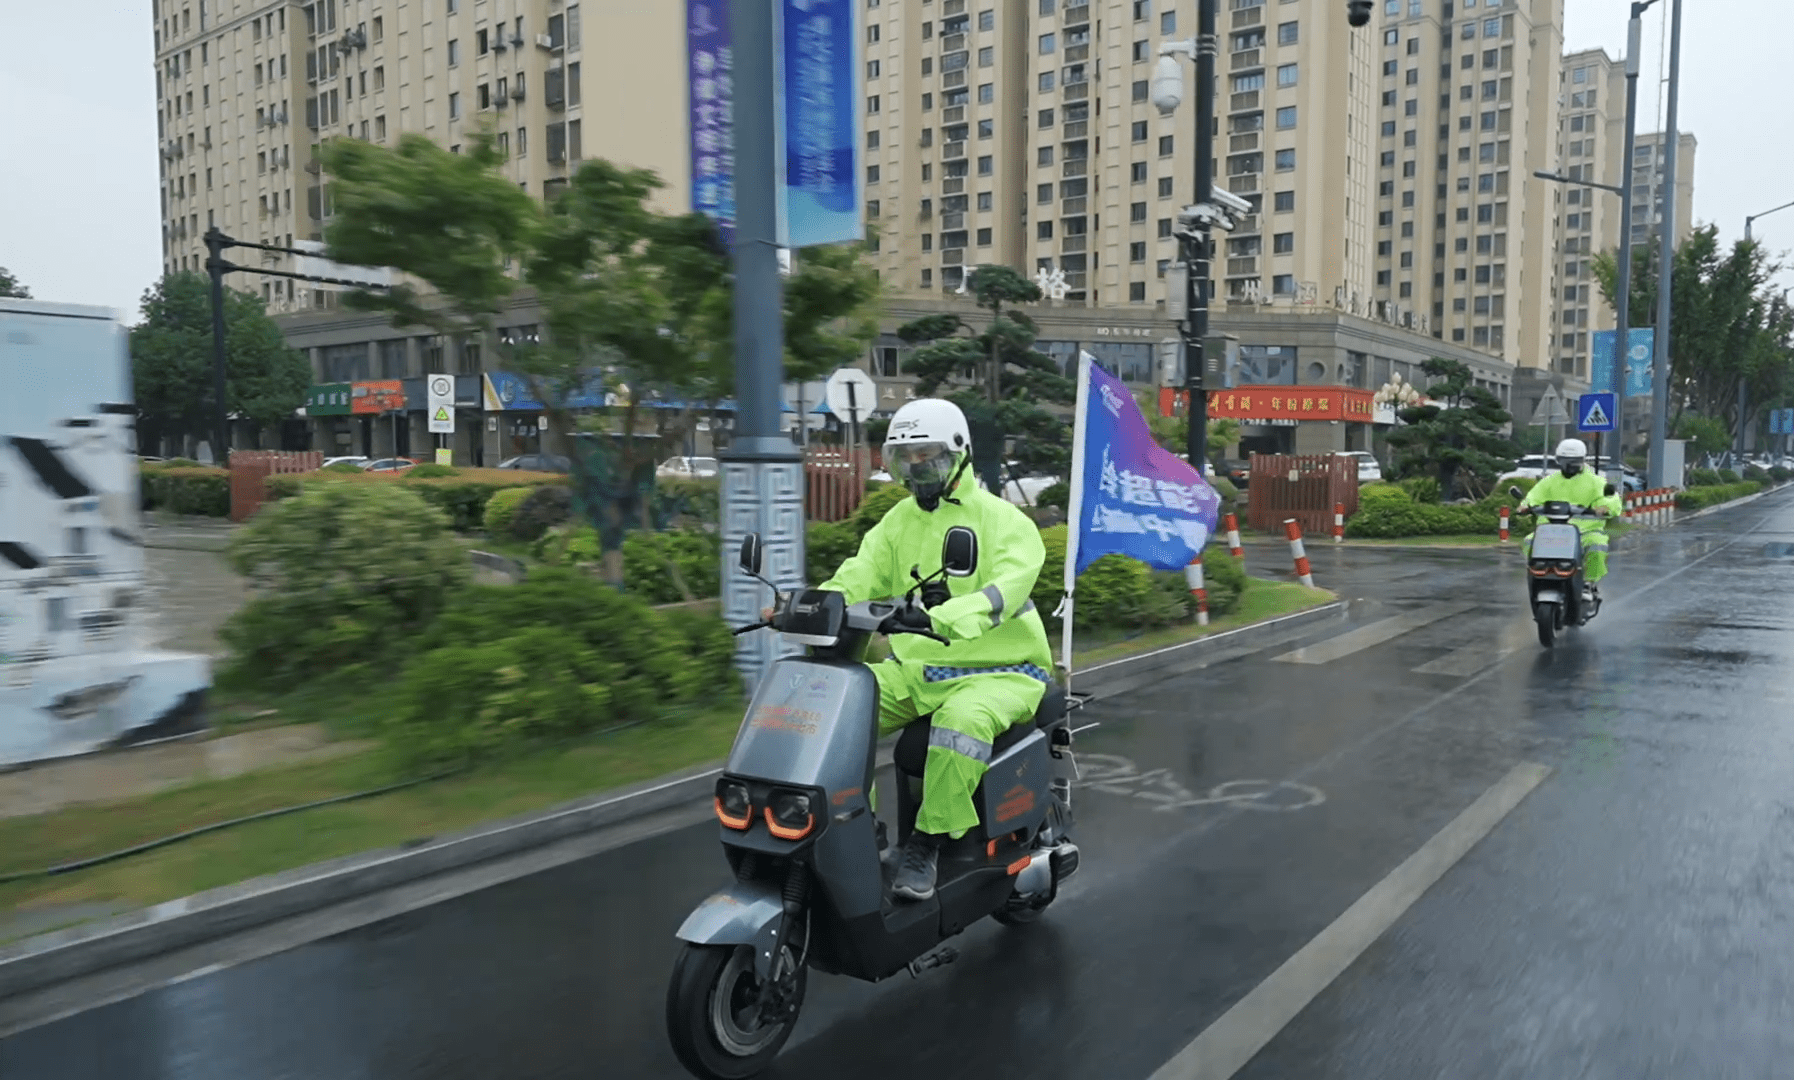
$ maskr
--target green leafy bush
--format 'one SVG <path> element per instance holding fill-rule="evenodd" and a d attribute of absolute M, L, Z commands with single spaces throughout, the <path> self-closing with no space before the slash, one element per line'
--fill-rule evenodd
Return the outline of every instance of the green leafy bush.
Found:
<path fill-rule="evenodd" d="M 860 539 L 846 523 L 810 522 L 806 530 L 806 582 L 811 585 L 818 585 L 828 580 L 845 560 L 857 551 Z"/>
<path fill-rule="evenodd" d="M 1221 498 L 1221 514 L 1237 512 L 1239 500 L 1239 488 L 1225 477 L 1217 476 L 1212 478 L 1208 478 L 1208 482 Z"/>
<path fill-rule="evenodd" d="M 1360 512 L 1375 507 L 1412 505 L 1415 500 L 1405 487 L 1396 484 L 1379 482 L 1363 485 L 1360 489 Z"/>
<path fill-rule="evenodd" d="M 1720 474 L 1717 470 L 1703 468 L 1692 468 L 1687 471 L 1687 484 L 1689 488 L 1715 486 L 1723 483 Z"/>
<path fill-rule="evenodd" d="M 452 466 L 429 462 L 412 467 L 404 472 L 404 477 L 409 480 L 451 478 L 460 476 L 460 471 Z"/>
<path fill-rule="evenodd" d="M 1512 497 L 1508 490 L 1509 486 L 1521 488 L 1522 498 L 1538 483 L 1537 479 L 1525 477 L 1516 477 L 1501 485 L 1482 500 L 1482 504 L 1498 509 L 1502 506 L 1507 506 L 1511 509 L 1517 509 L 1519 501 Z"/>
<path fill-rule="evenodd" d="M 572 515 L 572 498 L 570 489 L 564 485 L 547 484 L 536 487 L 514 510 L 509 526 L 511 535 L 517 539 L 527 541 L 537 540 L 550 528 L 566 524 Z"/>
<path fill-rule="evenodd" d="M 682 529 L 660 532 L 633 531 L 625 537 L 622 547 L 625 589 L 654 603 L 670 603 L 718 596 L 720 590 L 721 540 L 718 533 L 700 529 Z M 592 538 L 591 549 L 597 548 L 595 531 L 585 528 Z M 691 595 L 687 597 L 678 587 L 681 580 Z"/>
<path fill-rule="evenodd" d="M 738 693 L 740 682 L 732 671 L 733 641 L 718 618 L 689 612 L 653 610 L 642 598 L 618 592 L 576 569 L 551 567 L 532 573 L 524 583 L 510 586 L 472 586 L 461 591 L 419 642 L 421 649 L 406 667 L 385 734 L 398 759 L 415 769 L 466 764 L 541 740 L 577 735 L 625 723 L 651 720 L 668 709 Z"/>
<path fill-rule="evenodd" d="M 492 493 L 482 507 L 482 524 L 488 535 L 496 537 L 509 534 L 511 524 L 518 507 L 535 491 L 535 487 L 515 487 L 500 490 Z"/>
<path fill-rule="evenodd" d="M 1424 504 L 1438 504 L 1441 497 L 1441 489 L 1437 479 L 1429 476 L 1408 477 L 1400 481 L 1401 488 L 1407 492 L 1414 502 Z"/>
<path fill-rule="evenodd" d="M 1743 478 L 1734 470 L 1727 468 L 1718 471 L 1718 475 L 1720 483 L 1728 485 L 1740 483 Z"/>
<path fill-rule="evenodd" d="M 153 467 L 146 465 L 140 469 L 140 505 L 145 509 L 156 509 L 175 514 L 217 517 L 228 517 L 230 512 L 230 472 L 226 469 L 200 466 L 182 467 Z"/>
<path fill-rule="evenodd" d="M 1035 505 L 1039 507 L 1056 507 L 1062 511 L 1067 511 L 1069 502 L 1069 485 L 1063 481 L 1059 481 L 1043 489 L 1035 498 Z"/>
<path fill-rule="evenodd" d="M 1075 619 L 1078 628 L 1144 630 L 1188 620 L 1195 615 L 1195 603 L 1182 572 L 1157 572 L 1135 560 L 1111 554 L 1095 561 L 1078 577 Z M 1045 562 L 1030 596 L 1049 628 L 1057 630 L 1061 621 L 1053 616 L 1063 597 L 1063 572 L 1067 534 L 1065 525 L 1042 530 L 1041 537 L 1046 549 Z M 1202 555 L 1211 616 L 1225 615 L 1235 609 L 1248 582 L 1242 566 L 1224 548 L 1211 546 Z"/>
<path fill-rule="evenodd" d="M 268 501 L 274 501 L 294 497 L 303 490 L 303 481 L 298 475 L 284 474 L 278 474 L 265 477 L 264 488 Z"/>
<path fill-rule="evenodd" d="M 472 533 L 482 529 L 486 502 L 497 492 L 522 486 L 514 483 L 503 484 L 479 481 L 472 481 L 457 477 L 452 479 L 411 481 L 405 477 L 401 482 L 448 516 L 455 531 Z M 531 490 L 538 488 L 556 488 L 565 492 L 565 484 L 551 483 L 532 485 Z"/>
<path fill-rule="evenodd" d="M 428 625 L 469 572 L 465 553 L 450 540 L 448 520 L 407 487 L 394 484 L 323 483 L 308 486 L 300 495 L 271 503 L 231 539 L 228 561 L 256 590 L 253 599 L 226 623 L 220 634 L 233 651 L 232 667 L 251 683 L 274 689 L 290 688 L 350 666 L 373 664 L 406 651 L 414 635 Z"/>
<path fill-rule="evenodd" d="M 1742 480 L 1766 484 L 1771 480 L 1770 471 L 1754 464 L 1746 467 L 1742 475 Z"/>
<path fill-rule="evenodd" d="M 1794 477 L 1794 472 L 1785 467 L 1777 465 L 1770 469 L 1769 473 L 1773 481 L 1777 483 L 1785 483 L 1792 477 Z"/>
<path fill-rule="evenodd" d="M 715 525 L 720 524 L 720 481 L 715 479 L 659 479 L 656 483 L 653 499 L 653 516 L 656 522 L 670 526 Z"/>
<path fill-rule="evenodd" d="M 1698 510 L 1754 495 L 1761 491 L 1764 485 L 1754 481 L 1740 481 L 1735 483 L 1692 487 L 1677 494 L 1676 506 L 1679 510 Z"/>
<path fill-rule="evenodd" d="M 1362 508 L 1347 523 L 1346 536 L 1357 538 L 1398 538 L 1423 536 L 1496 535 L 1498 531 L 1498 506 L 1487 501 L 1478 504 L 1448 505 L 1415 503 L 1404 505 L 1392 503 Z M 1531 518 L 1514 514 L 1510 523 L 1510 531 L 1516 535 L 1530 532 Z"/>
<path fill-rule="evenodd" d="M 888 484 L 867 496 L 853 514 L 842 522 L 853 534 L 856 543 L 889 512 L 891 508 L 910 496 L 907 488 L 899 484 Z"/>

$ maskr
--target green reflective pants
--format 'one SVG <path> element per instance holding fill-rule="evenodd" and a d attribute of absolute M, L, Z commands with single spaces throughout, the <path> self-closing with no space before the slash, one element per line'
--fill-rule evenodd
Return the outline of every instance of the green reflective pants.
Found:
<path fill-rule="evenodd" d="M 880 736 L 888 735 L 926 715 L 932 714 L 932 726 L 923 781 L 923 796 L 915 827 L 921 832 L 958 838 L 980 821 L 971 798 L 990 763 L 994 739 L 1014 724 L 1031 720 L 1045 693 L 1045 684 L 1026 675 L 1012 672 L 992 672 L 928 681 L 923 665 L 885 662 L 871 665 L 880 687 Z"/>

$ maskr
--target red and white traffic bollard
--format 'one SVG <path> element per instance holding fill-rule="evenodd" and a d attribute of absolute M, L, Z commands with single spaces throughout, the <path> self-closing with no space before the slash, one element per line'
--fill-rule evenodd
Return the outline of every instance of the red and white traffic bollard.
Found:
<path fill-rule="evenodd" d="M 1499 541 L 1506 544 L 1510 537 L 1510 508 L 1504 505 L 1500 508 L 1499 525 Z"/>
<path fill-rule="evenodd" d="M 1296 576 L 1303 585 L 1310 587 L 1314 586 L 1309 560 L 1306 555 L 1300 527 L 1295 519 L 1286 519 L 1285 524 L 1286 535 L 1294 562 Z"/>
<path fill-rule="evenodd" d="M 1345 520 L 1344 503 L 1336 503 L 1334 509 L 1333 531 L 1332 535 L 1335 543 L 1343 542 L 1343 537 Z"/>
<path fill-rule="evenodd" d="M 1224 522 L 1230 554 L 1234 557 L 1243 560 L 1244 554 L 1239 532 L 1237 516 L 1232 513 L 1225 515 Z"/>
<path fill-rule="evenodd" d="M 1189 588 L 1196 601 L 1197 609 L 1197 624 L 1203 626 L 1209 625 L 1208 599 L 1206 593 L 1202 563 L 1200 557 L 1186 566 L 1186 580 Z"/>

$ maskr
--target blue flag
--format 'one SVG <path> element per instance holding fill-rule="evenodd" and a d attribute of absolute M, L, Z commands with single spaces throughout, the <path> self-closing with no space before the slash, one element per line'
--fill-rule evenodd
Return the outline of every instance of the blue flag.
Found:
<path fill-rule="evenodd" d="M 1123 554 L 1158 569 L 1180 570 L 1197 560 L 1219 521 L 1220 496 L 1191 465 L 1156 444 L 1135 400 L 1124 383 L 1099 367 L 1089 353 L 1081 353 L 1073 455 L 1066 576 L 1066 592 L 1072 592 L 1075 576 L 1104 554 Z"/>

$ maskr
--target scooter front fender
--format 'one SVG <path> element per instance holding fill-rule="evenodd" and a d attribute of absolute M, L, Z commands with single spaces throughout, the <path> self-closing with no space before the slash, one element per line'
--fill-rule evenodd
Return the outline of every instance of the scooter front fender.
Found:
<path fill-rule="evenodd" d="M 1534 598 L 1534 603 L 1562 604 L 1564 600 L 1564 595 L 1559 589 L 1541 589 Z"/>
<path fill-rule="evenodd" d="M 747 945 L 753 948 L 756 975 L 762 979 L 768 978 L 783 915 L 783 901 L 779 892 L 764 884 L 735 882 L 708 897 L 691 912 L 676 934 L 679 939 L 696 945 Z"/>

